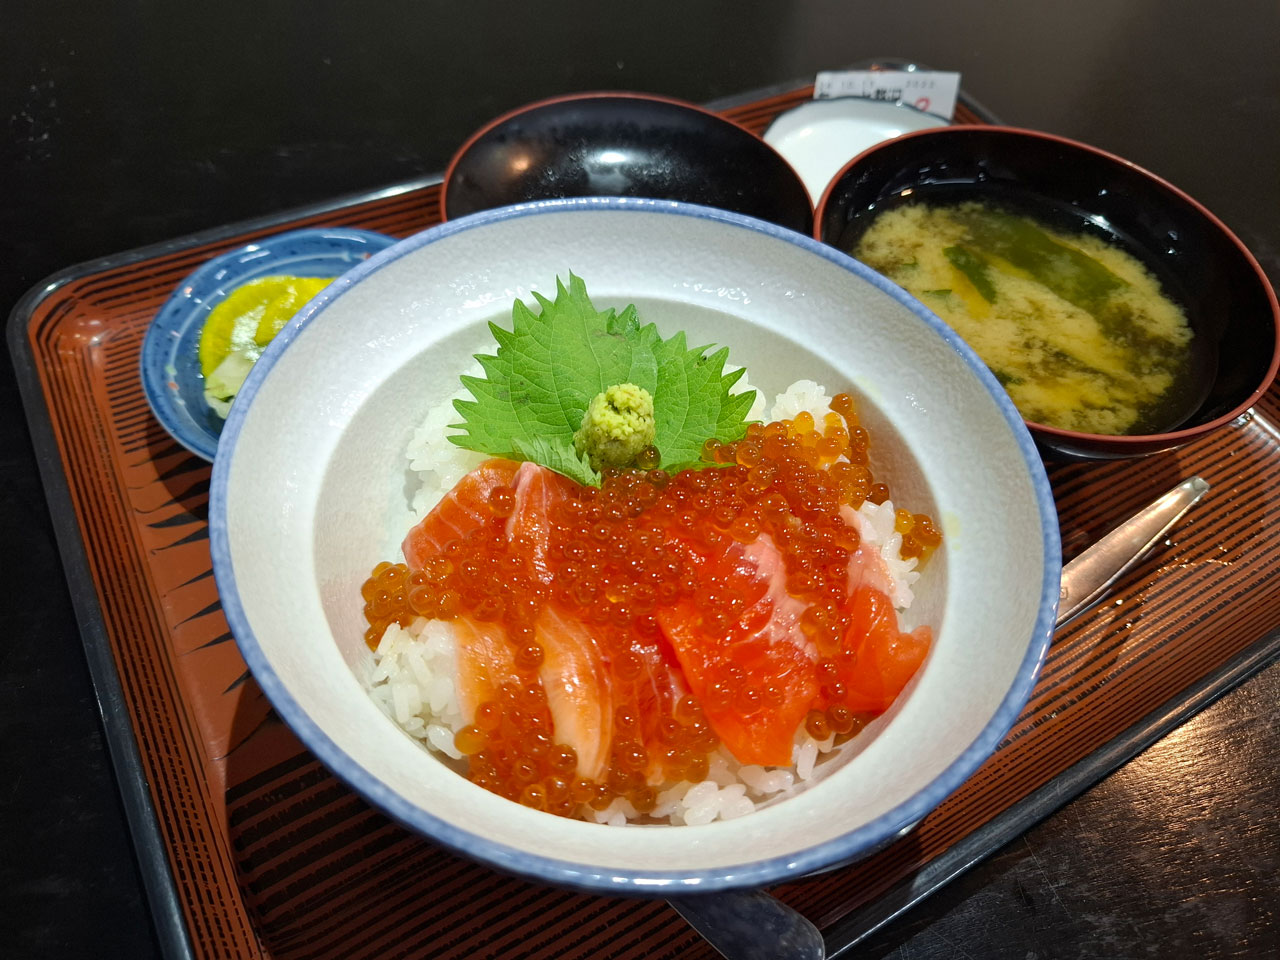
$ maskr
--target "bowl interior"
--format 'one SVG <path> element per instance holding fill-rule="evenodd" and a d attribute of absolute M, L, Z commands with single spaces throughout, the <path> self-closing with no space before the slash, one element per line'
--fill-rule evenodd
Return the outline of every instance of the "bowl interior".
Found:
<path fill-rule="evenodd" d="M 282 233 L 225 253 L 206 262 L 179 284 L 157 315 L 144 338 L 140 359 L 144 391 L 159 422 L 183 446 L 207 460 L 213 460 L 225 422 L 206 404 L 198 354 L 201 332 L 209 315 L 235 288 L 258 278 L 281 274 L 310 277 L 336 277 L 395 242 L 390 236 L 352 228 L 318 228 Z"/>
<path fill-rule="evenodd" d="M 1146 171 L 1107 153 L 1050 135 L 993 127 L 955 127 L 906 135 L 873 148 L 852 162 L 831 184 L 821 202 L 816 229 L 822 239 L 845 252 L 852 250 L 876 216 L 897 204 L 912 202 L 954 203 L 983 197 L 1016 210 L 1020 209 L 1065 232 L 1094 234 L 1121 247 L 1149 267 L 1167 293 L 1184 307 L 1199 344 L 1196 361 L 1194 398 L 1170 430 L 1186 431 L 1234 414 L 1265 382 L 1277 356 L 1274 296 L 1256 263 L 1230 231 L 1192 199 Z"/>
<path fill-rule="evenodd" d="M 672 884 L 706 889 L 766 883 L 859 856 L 921 818 L 973 771 L 1011 724 L 1027 695 L 1052 631 L 1059 569 L 1056 517 L 1042 468 L 1027 434 L 995 381 L 934 317 L 860 265 L 795 234 L 727 213 L 673 204 L 612 201 L 502 210 L 445 225 L 404 242 L 325 290 L 274 342 L 244 387 L 251 402 L 232 408 L 228 449 L 215 463 L 211 522 L 214 562 L 225 611 L 253 673 L 282 716 L 323 760 L 366 796 L 415 829 L 502 868 L 588 889 L 659 893 Z M 508 324 L 512 299 L 550 290 L 570 267 L 585 279 L 596 306 L 635 304 L 668 335 L 683 327 L 698 342 L 726 343 L 754 385 L 772 395 L 802 376 L 856 393 L 873 438 L 873 461 L 901 497 L 940 518 L 947 542 L 918 585 L 914 616 L 935 625 L 937 639 L 924 668 L 891 711 L 829 763 L 816 786 L 746 817 L 699 827 L 605 827 L 557 818 L 520 807 L 476 787 L 417 745 L 380 712 L 360 685 L 372 662 L 364 643 L 359 586 L 377 561 L 392 557 L 411 520 L 404 448 L 425 412 L 451 394 L 472 353 L 487 348 L 486 323 Z"/>
<path fill-rule="evenodd" d="M 656 97 L 613 94 L 579 96 L 538 103 L 504 116 L 477 132 L 459 151 L 448 168 L 441 205 L 449 219 L 505 205 L 550 198 L 597 196 L 624 196 L 674 200 L 713 206 L 753 216 L 807 233 L 812 227 L 812 205 L 802 181 L 788 163 L 769 145 L 739 125 L 694 105 Z"/>

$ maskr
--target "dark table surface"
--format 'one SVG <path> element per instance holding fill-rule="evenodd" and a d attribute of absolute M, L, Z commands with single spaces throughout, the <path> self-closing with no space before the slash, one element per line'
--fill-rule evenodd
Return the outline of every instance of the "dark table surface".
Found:
<path fill-rule="evenodd" d="M 5 314 L 26 290 L 62 267 L 204 229 L 439 172 L 469 131 L 508 108 L 539 97 L 590 89 L 636 89 L 702 102 L 875 57 L 904 58 L 961 72 L 966 90 L 1007 122 L 1062 134 L 1119 153 L 1171 180 L 1217 213 L 1252 249 L 1276 284 L 1280 279 L 1280 6 L 1272 0 L 1103 0 L 954 3 L 783 2 L 579 3 L 257 1 L 223 6 L 131 0 L 100 4 L 9 0 L 0 23 L 0 291 Z M 936 895 L 873 936 L 856 954 L 873 958 L 1274 957 L 1280 952 L 1280 667 L 1273 664 Z M 0 517 L 5 547 L 0 692 L 0 954 L 12 957 L 151 957 L 158 951 L 11 366 L 0 364 Z"/>

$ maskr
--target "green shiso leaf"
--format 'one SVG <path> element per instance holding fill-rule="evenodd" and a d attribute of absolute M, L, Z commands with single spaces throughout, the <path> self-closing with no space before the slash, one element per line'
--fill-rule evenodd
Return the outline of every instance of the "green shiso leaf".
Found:
<path fill-rule="evenodd" d="M 530 440 L 515 439 L 514 444 L 519 455 L 516 459 L 533 461 L 564 475 L 584 485 L 599 485 L 602 477 L 576 450 L 571 439 L 538 437 Z"/>
<path fill-rule="evenodd" d="M 648 390 L 654 399 L 655 441 L 664 470 L 698 465 L 702 447 L 709 437 L 727 443 L 745 436 L 747 415 L 755 398 L 754 391 L 731 395 L 729 391 L 744 372 L 723 373 L 728 347 L 707 355 L 707 347 L 688 348 L 682 332 L 664 341 L 653 323 L 642 326 L 634 304 L 621 311 L 594 309 L 582 279 L 570 273 L 568 286 L 558 279 L 554 301 L 535 293 L 539 314 L 519 300 L 513 305 L 511 330 L 489 324 L 498 347 L 493 355 L 476 355 L 486 376 L 461 378 L 473 398 L 453 402 L 463 420 L 449 440 L 462 447 L 496 456 L 536 462 L 584 484 L 599 485 L 601 477 L 574 448 L 573 438 L 593 397 L 616 384 L 631 383 Z"/>
<path fill-rule="evenodd" d="M 724 347 L 709 356 L 705 354 L 707 347 L 687 348 L 684 333 L 680 332 L 660 345 L 659 384 L 654 396 L 656 435 L 655 444 L 661 453 L 663 468 L 670 469 L 698 466 L 704 441 L 711 436 L 724 442 L 740 439 L 746 429 L 745 415 L 754 399 L 754 392 L 733 397 L 728 394 L 729 387 L 741 377 L 741 370 L 726 376 L 722 372 L 729 348 Z"/>

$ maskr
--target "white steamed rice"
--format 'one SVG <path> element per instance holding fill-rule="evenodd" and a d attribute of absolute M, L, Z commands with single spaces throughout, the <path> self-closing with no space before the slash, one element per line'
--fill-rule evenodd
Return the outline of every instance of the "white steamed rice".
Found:
<path fill-rule="evenodd" d="M 366 681 L 371 697 L 398 726 L 428 749 L 458 762 L 463 758 L 453 745 L 454 734 L 464 725 L 455 688 L 456 664 L 453 629 L 446 622 L 417 619 L 406 627 L 390 624 L 373 654 L 373 668 Z M 823 742 L 814 740 L 802 727 L 797 733 L 790 767 L 772 768 L 740 764 L 723 746 L 711 755 L 707 780 L 695 784 L 684 782 L 667 785 L 658 792 L 657 805 L 647 819 L 678 825 L 694 825 L 735 818 L 752 812 L 759 804 L 786 794 L 813 777 L 819 758 L 834 749 L 834 735 Z M 487 457 L 448 442 L 449 425 L 459 419 L 451 400 L 468 396 L 464 388 L 429 413 L 414 433 L 406 452 L 410 467 L 420 481 L 411 506 L 421 518 L 466 474 Z M 894 530 L 894 506 L 889 500 L 878 506 L 867 501 L 853 515 L 862 542 L 877 548 L 893 580 L 893 604 L 901 611 L 910 605 L 917 561 L 900 557 L 901 535 Z M 766 403 L 759 391 L 748 419 L 756 420 L 792 419 L 806 409 L 820 425 L 831 401 L 822 385 L 802 379 L 777 396 L 766 417 Z M 617 798 L 603 811 L 584 808 L 591 819 L 603 824 L 622 825 L 641 817 L 624 798 Z M 738 392 L 751 389 L 744 375 L 737 386 Z M 478 376 L 482 373 L 478 365 L 468 373 Z"/>

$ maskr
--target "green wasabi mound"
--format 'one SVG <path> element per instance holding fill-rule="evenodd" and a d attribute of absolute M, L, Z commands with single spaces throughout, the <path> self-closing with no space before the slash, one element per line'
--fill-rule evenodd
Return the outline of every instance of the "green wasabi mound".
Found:
<path fill-rule="evenodd" d="M 634 466 L 641 451 L 654 443 L 656 432 L 653 397 L 646 389 L 631 383 L 623 383 L 610 386 L 590 401 L 580 427 L 574 434 L 574 447 L 579 454 L 586 457 L 595 471 L 608 467 L 623 468 Z"/>

